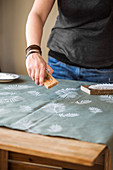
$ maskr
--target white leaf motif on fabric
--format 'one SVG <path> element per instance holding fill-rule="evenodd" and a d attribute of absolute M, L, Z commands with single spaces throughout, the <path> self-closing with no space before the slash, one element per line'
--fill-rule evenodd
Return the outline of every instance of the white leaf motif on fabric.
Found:
<path fill-rule="evenodd" d="M 32 128 L 27 130 L 28 132 L 35 133 L 37 134 L 41 132 L 41 128 L 40 128 L 36 126 L 35 126 Z"/>
<path fill-rule="evenodd" d="M 4 116 L 4 114 L 10 113 L 10 110 L 6 110 L 5 108 L 1 108 L 0 111 L 0 116 Z"/>
<path fill-rule="evenodd" d="M 1 97 L 2 96 L 11 95 L 15 95 L 15 93 L 11 92 L 0 92 Z"/>
<path fill-rule="evenodd" d="M 81 116 L 77 113 L 68 113 L 66 114 L 62 113 L 58 115 L 60 116 L 58 117 L 64 117 L 62 118 L 68 117 L 69 118 Z"/>
<path fill-rule="evenodd" d="M 34 88 L 34 86 L 24 85 L 10 85 L 6 87 L 4 87 L 4 89 L 9 90 L 19 90 L 31 88 Z"/>
<path fill-rule="evenodd" d="M 41 95 L 40 92 L 34 91 L 28 91 L 27 93 L 32 95 L 35 96 L 40 96 Z"/>
<path fill-rule="evenodd" d="M 67 89 L 62 89 L 55 92 L 56 94 L 62 98 L 75 98 L 78 94 L 78 93 L 74 91 L 77 89 L 73 88 L 65 88 Z"/>
<path fill-rule="evenodd" d="M 62 127 L 60 125 L 56 124 L 54 125 L 52 125 L 48 128 L 50 129 L 46 129 L 50 132 L 61 132 L 62 131 Z"/>
<path fill-rule="evenodd" d="M 20 106 L 20 111 L 23 112 L 31 112 L 32 110 L 33 109 L 29 106 Z"/>
<path fill-rule="evenodd" d="M 21 129 L 28 129 L 34 125 L 35 124 L 37 123 L 34 123 L 33 125 L 32 120 L 24 119 L 22 120 L 20 120 L 13 124 L 11 125 L 15 128 L 20 128 L 21 126 Z"/>
<path fill-rule="evenodd" d="M 83 105 L 81 104 L 87 104 L 93 102 L 90 100 L 80 100 L 82 101 L 77 101 L 74 103 L 79 104 Z"/>
<path fill-rule="evenodd" d="M 14 96 L 12 97 L 4 98 L 0 99 L 0 104 L 3 104 L 11 102 L 12 103 L 17 102 L 23 100 L 23 98 L 19 96 Z"/>
<path fill-rule="evenodd" d="M 98 113 L 103 112 L 100 108 L 94 107 L 89 107 L 89 110 L 93 113 Z"/>
<path fill-rule="evenodd" d="M 45 106 L 43 108 L 44 111 L 52 113 L 58 113 L 66 111 L 65 110 L 65 105 L 61 103 L 51 103 L 49 104 L 48 104 Z"/>
<path fill-rule="evenodd" d="M 104 101 L 109 103 L 113 103 L 113 95 L 102 95 L 98 97 L 101 99 L 99 100 Z"/>

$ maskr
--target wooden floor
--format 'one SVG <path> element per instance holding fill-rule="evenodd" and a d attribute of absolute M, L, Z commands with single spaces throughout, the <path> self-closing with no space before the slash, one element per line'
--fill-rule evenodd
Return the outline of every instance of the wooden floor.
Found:
<path fill-rule="evenodd" d="M 86 142 L 72 139 L 53 137 L 46 136 L 33 134 L 20 131 L 13 130 L 5 128 L 0 128 L 0 170 L 56 170 L 64 168 L 65 168 L 77 170 L 112 170 L 111 167 L 111 156 L 109 151 L 105 145 Z"/>

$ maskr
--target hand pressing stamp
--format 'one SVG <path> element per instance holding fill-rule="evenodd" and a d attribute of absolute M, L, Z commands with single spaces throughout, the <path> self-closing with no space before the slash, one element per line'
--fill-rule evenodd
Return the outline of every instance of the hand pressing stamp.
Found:
<path fill-rule="evenodd" d="M 58 84 L 58 81 L 47 71 L 49 70 L 46 70 L 44 82 L 44 86 L 48 89 Z"/>

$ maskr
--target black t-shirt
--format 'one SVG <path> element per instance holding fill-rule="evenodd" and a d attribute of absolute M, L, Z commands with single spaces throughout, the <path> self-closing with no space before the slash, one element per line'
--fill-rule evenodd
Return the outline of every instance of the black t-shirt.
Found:
<path fill-rule="evenodd" d="M 78 65 L 82 67 L 87 67 L 98 68 L 105 67 L 113 65 L 113 0 L 58 0 L 58 8 L 59 12 L 55 25 L 52 30 L 48 41 L 47 45 L 52 52 L 56 52 L 54 53 L 57 54 L 52 56 L 61 60 L 60 57 L 65 56 L 70 63 L 73 63 L 73 65 Z M 63 59 L 64 61 L 65 63 L 65 59 Z M 58 55 L 61 54 L 63 55 Z"/>

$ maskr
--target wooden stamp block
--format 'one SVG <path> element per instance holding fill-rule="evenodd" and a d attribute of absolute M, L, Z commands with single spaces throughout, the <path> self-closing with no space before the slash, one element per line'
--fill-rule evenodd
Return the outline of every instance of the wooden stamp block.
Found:
<path fill-rule="evenodd" d="M 48 89 L 58 84 L 58 81 L 49 73 L 48 72 L 46 69 L 46 74 L 44 82 L 44 86 Z"/>
<path fill-rule="evenodd" d="M 98 85 L 94 85 L 94 87 L 93 89 L 91 85 L 83 85 L 81 86 L 81 90 L 91 95 L 107 95 L 110 94 L 108 95 L 113 94 L 113 88 L 112 87 L 113 85 L 109 84 L 105 84 L 105 87 L 103 83 L 102 85 L 100 84 Z"/>

